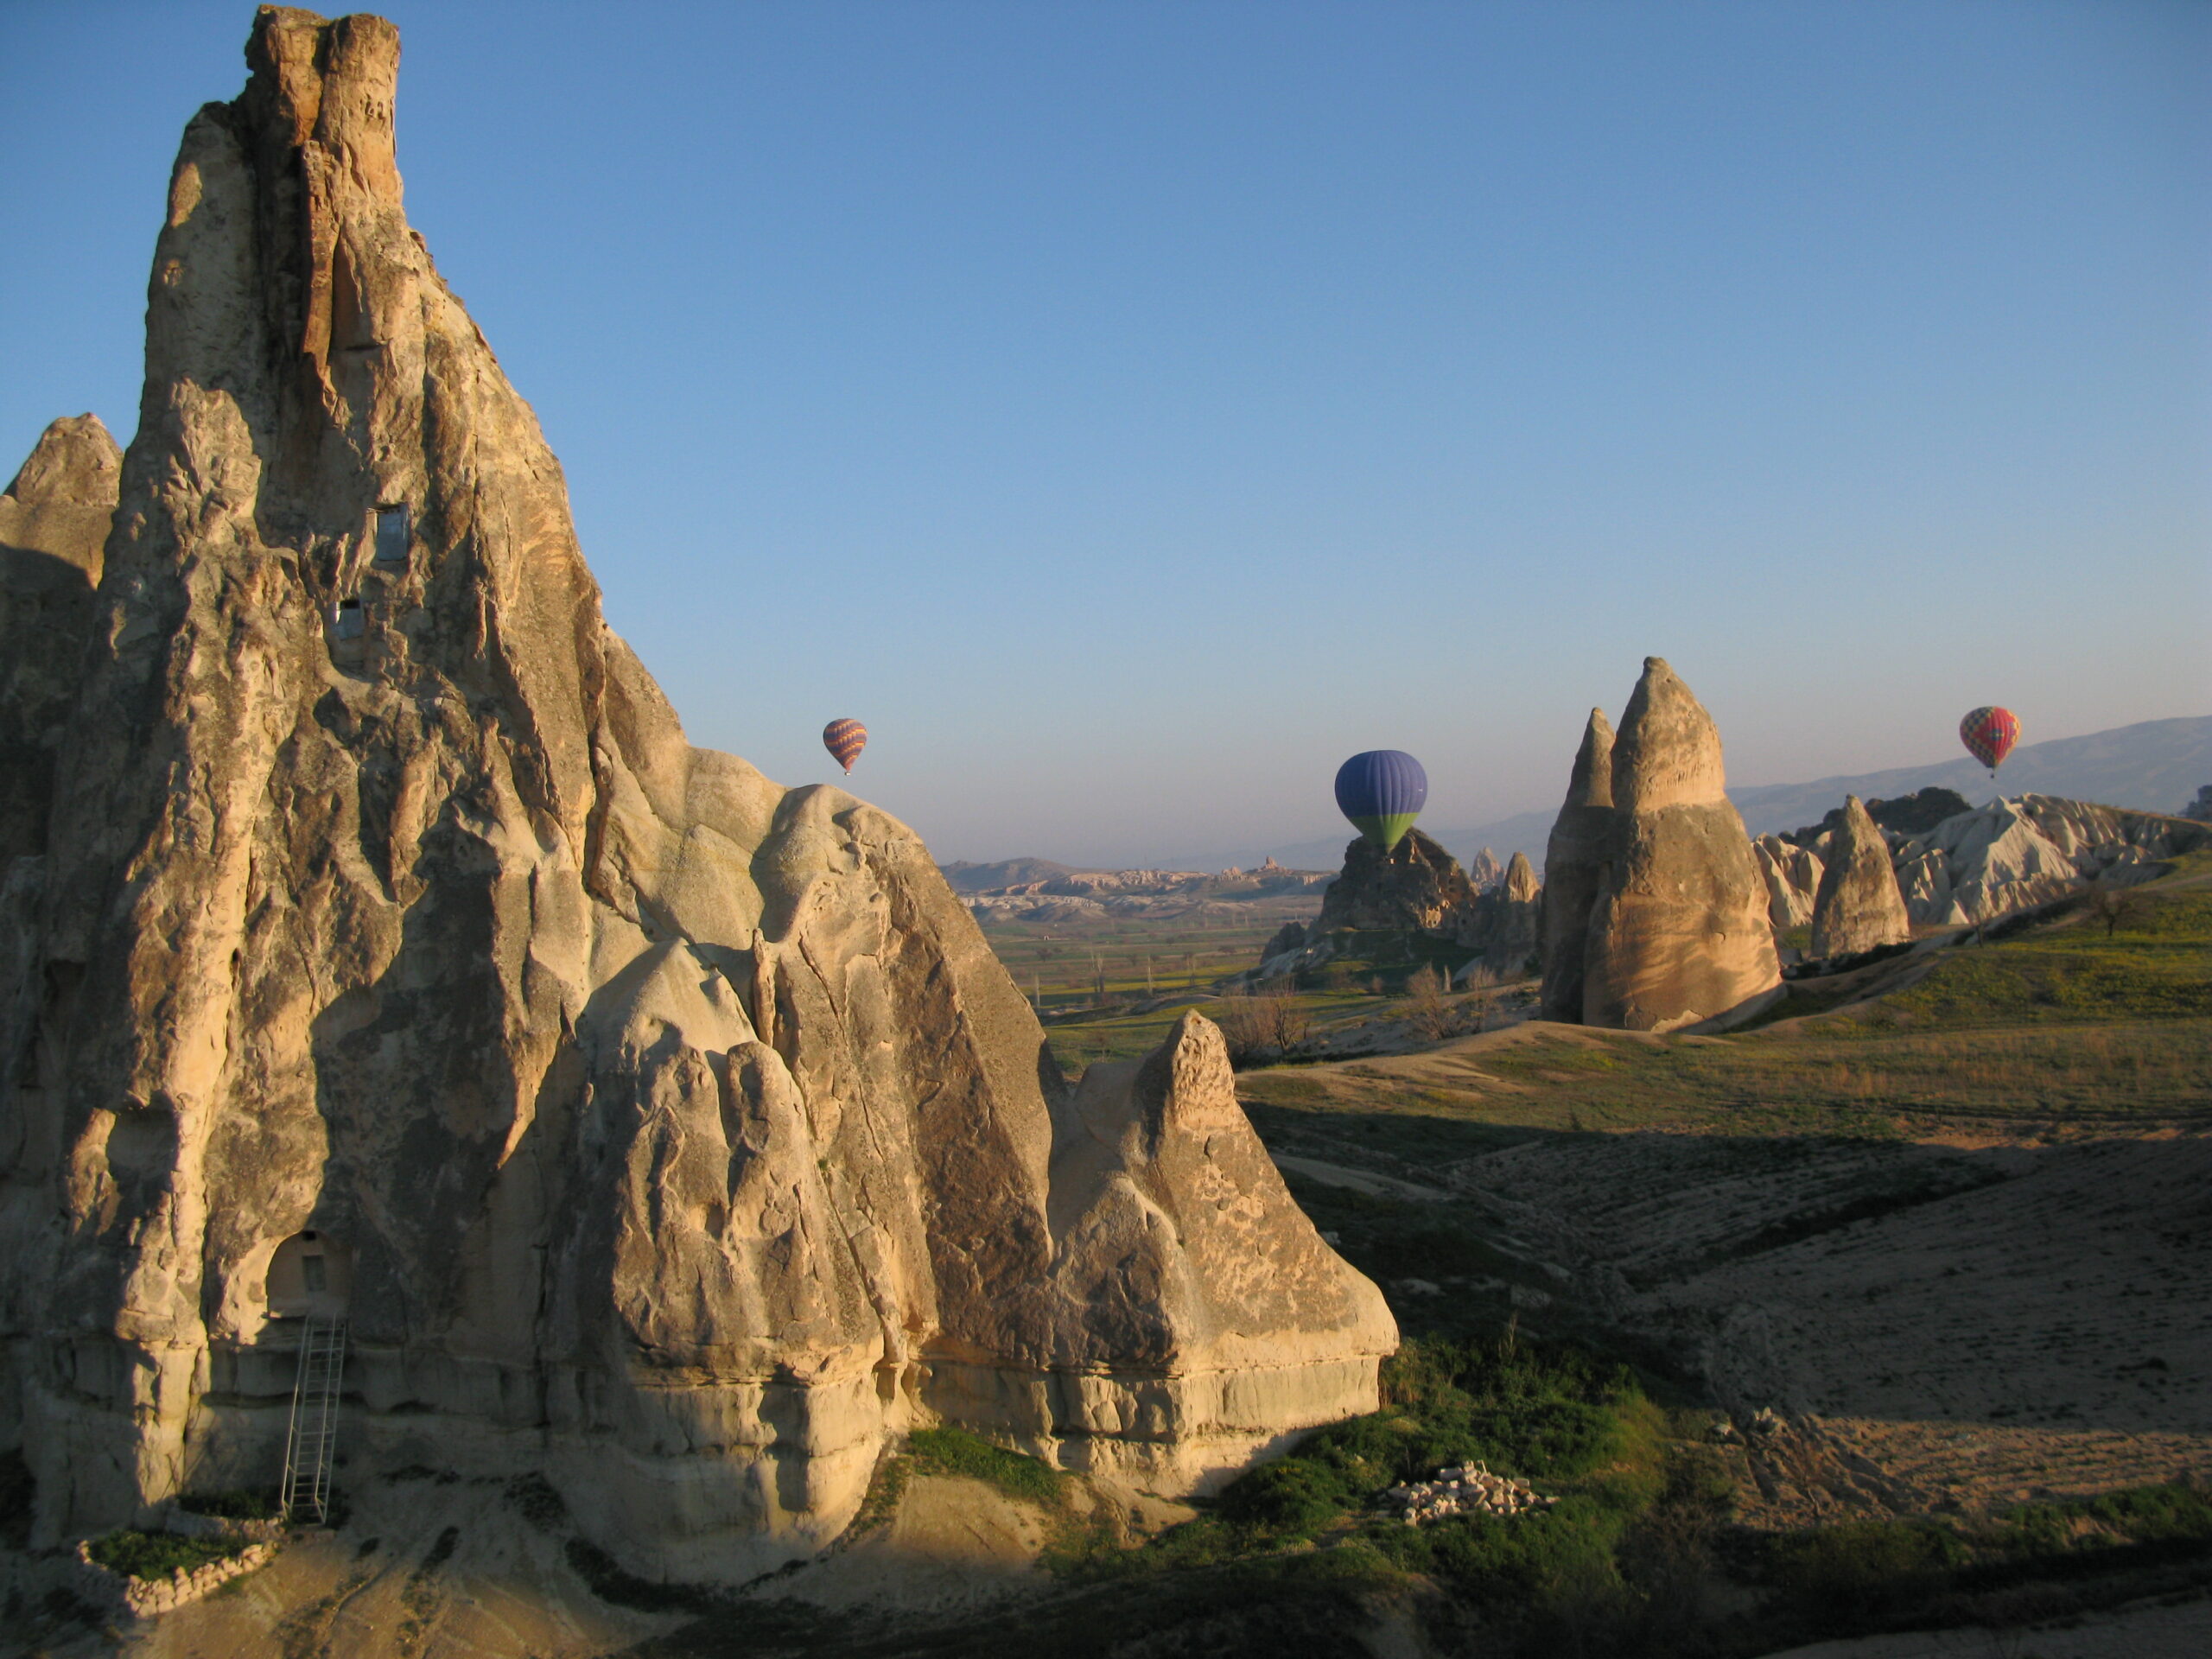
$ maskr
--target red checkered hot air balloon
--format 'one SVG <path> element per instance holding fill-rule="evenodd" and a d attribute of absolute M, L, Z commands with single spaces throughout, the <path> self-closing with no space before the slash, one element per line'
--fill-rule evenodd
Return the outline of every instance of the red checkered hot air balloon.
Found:
<path fill-rule="evenodd" d="M 1985 706 L 1973 710 L 1961 721 L 1960 734 L 1964 746 L 1980 762 L 1988 767 L 1993 777 L 2017 741 L 2021 722 L 2012 711 L 1999 706 Z"/>
<path fill-rule="evenodd" d="M 823 746 L 842 766 L 847 775 L 850 774 L 854 762 L 865 747 L 868 739 L 867 728 L 856 719 L 841 718 L 831 721 L 823 729 Z"/>

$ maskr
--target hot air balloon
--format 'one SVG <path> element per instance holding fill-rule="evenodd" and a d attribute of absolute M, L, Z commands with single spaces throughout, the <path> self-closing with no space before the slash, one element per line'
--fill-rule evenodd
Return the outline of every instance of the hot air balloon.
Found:
<path fill-rule="evenodd" d="M 1340 810 L 1363 835 L 1387 855 L 1410 829 L 1426 801 L 1427 784 L 1424 769 L 1414 756 L 1398 750 L 1362 752 L 1344 761 L 1335 777 L 1335 796 Z"/>
<path fill-rule="evenodd" d="M 846 774 L 850 774 L 854 762 L 865 747 L 868 739 L 867 728 L 858 721 L 848 717 L 831 721 L 823 730 L 823 746 L 842 766 Z"/>
<path fill-rule="evenodd" d="M 2001 707 L 1986 706 L 1973 710 L 1963 718 L 1960 728 L 1961 739 L 1967 750 L 1994 775 L 2015 744 L 2020 731 L 2020 721 L 2012 712 Z"/>

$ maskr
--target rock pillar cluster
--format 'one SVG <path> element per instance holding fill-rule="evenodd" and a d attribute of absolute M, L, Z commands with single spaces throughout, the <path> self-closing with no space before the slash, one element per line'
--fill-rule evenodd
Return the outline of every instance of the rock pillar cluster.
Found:
<path fill-rule="evenodd" d="M 345 1268 L 353 1468 L 404 1442 L 461 1468 L 544 1470 L 604 1547 L 645 1574 L 741 1579 L 812 1551 L 844 1527 L 886 1443 L 912 1424 L 952 1419 L 1069 1465 L 1117 1470 L 1157 1491 L 1202 1488 L 1300 1427 L 1370 1408 L 1395 1329 L 1378 1292 L 1327 1249 L 1290 1199 L 1236 1103 L 1217 1033 L 1189 1020 L 1149 1062 L 1067 1090 L 1028 1007 L 911 830 L 837 788 L 782 789 L 738 758 L 691 747 L 652 679 L 604 621 L 555 461 L 533 417 L 405 220 L 392 131 L 398 35 L 384 20 L 264 7 L 251 33 L 245 92 L 193 118 L 176 161 L 153 264 L 141 423 L 118 473 L 95 431 L 53 437 L 0 514 L 16 638 L 27 550 L 85 621 L 8 696 L 0 741 L 52 757 L 10 810 L 10 949 L 0 957 L 0 1434 L 32 1464 L 44 1540 L 144 1517 L 182 1486 L 264 1482 L 281 1450 L 295 1338 L 272 1299 L 273 1262 L 297 1274 L 302 1237 Z M 113 503 L 103 556 L 81 535 Z"/>
<path fill-rule="evenodd" d="M 1740 817 L 1726 798 L 1720 741 L 1710 715 L 1662 658 L 1651 658 L 1628 704 L 1617 739 L 1610 742 L 1602 715 L 1593 711 L 1551 842 L 1557 865 L 1548 868 L 1544 925 L 1546 1014 L 1591 1025 L 1662 1031 L 1748 1012 L 1777 990 L 1781 978 L 1770 924 L 1767 888 Z"/>

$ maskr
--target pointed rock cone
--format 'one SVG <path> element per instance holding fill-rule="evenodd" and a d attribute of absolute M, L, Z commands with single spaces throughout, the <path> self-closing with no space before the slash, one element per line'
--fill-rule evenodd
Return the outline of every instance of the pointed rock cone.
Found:
<path fill-rule="evenodd" d="M 1833 836 L 1813 907 L 1811 954 L 1815 959 L 1847 955 L 1910 939 L 1910 925 L 1886 839 L 1858 796 L 1849 796 L 1841 822 Z"/>
<path fill-rule="evenodd" d="M 1591 912 L 1585 948 L 1584 1024 L 1638 1030 L 1669 1030 L 1724 1015 L 1740 1014 L 1778 988 L 1781 976 L 1769 919 L 1766 887 L 1740 817 L 1726 798 L 1720 740 L 1710 715 L 1662 658 L 1651 658 L 1629 703 L 1611 756 L 1611 802 L 1617 817 L 1614 857 Z"/>
<path fill-rule="evenodd" d="M 1601 709 L 1592 709 L 1574 763 L 1566 798 L 1549 836 L 1542 890 L 1540 944 L 1543 973 L 1541 1014 L 1544 1019 L 1579 1024 L 1582 1018 L 1586 935 L 1611 851 L 1615 823 L 1611 791 L 1613 733 Z"/>

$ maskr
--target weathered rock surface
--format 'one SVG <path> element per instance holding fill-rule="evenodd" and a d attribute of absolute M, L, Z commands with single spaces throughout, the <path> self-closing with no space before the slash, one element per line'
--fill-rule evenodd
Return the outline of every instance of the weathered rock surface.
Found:
<path fill-rule="evenodd" d="M 1541 1010 L 1544 1018 L 1579 1024 L 1583 1014 L 1586 944 L 1591 913 L 1604 880 L 1615 834 L 1611 776 L 1613 732 L 1602 710 L 1592 709 L 1572 771 L 1567 792 L 1548 842 L 1540 939 L 1542 963 Z"/>
<path fill-rule="evenodd" d="M 739 1579 L 811 1551 L 843 1528 L 887 1439 L 947 1416 L 1069 1465 L 1118 1470 L 1155 1491 L 1198 1487 L 1296 1428 L 1374 1406 L 1376 1359 L 1396 1338 L 1377 1293 L 1325 1247 L 1285 1192 L 1235 1103 L 1217 1033 L 1188 1020 L 1151 1060 L 1067 1091 L 1027 1004 L 911 830 L 836 788 L 780 789 L 739 759 L 690 747 L 653 681 L 605 624 L 539 428 L 405 221 L 392 143 L 397 33 L 382 19 L 262 10 L 245 92 L 187 127 L 149 283 L 147 380 L 47 818 L 48 855 L 9 864 L 15 947 L 0 963 L 0 1444 L 21 1445 L 36 1475 L 42 1540 L 144 1516 L 183 1484 L 264 1484 L 282 1448 L 296 1325 L 271 1317 L 271 1258 L 303 1231 L 350 1262 L 349 1466 L 389 1458 L 496 1473 L 543 1469 L 600 1544 L 641 1573 Z"/>
<path fill-rule="evenodd" d="M 1812 921 L 1811 955 L 1818 959 L 1848 955 L 1909 940 L 1911 929 L 1885 837 L 1858 797 L 1850 795 L 1829 843 L 1828 855 L 1817 891 Z"/>
<path fill-rule="evenodd" d="M 1650 658 L 1629 704 L 1611 754 L 1612 853 L 1590 915 L 1584 958 L 1583 1023 L 1637 1030 L 1667 1030 L 1743 1011 L 1778 988 L 1781 976 L 1768 915 L 1768 895 L 1740 817 L 1726 798 L 1721 745 L 1713 720 L 1662 658 Z"/>
<path fill-rule="evenodd" d="M 1501 977 L 1517 978 L 1526 972 L 1540 945 L 1542 886 L 1525 855 L 1516 850 L 1499 882 L 1478 896 L 1472 925 L 1462 933 L 1460 941 L 1478 951 L 1478 963 Z"/>
<path fill-rule="evenodd" d="M 1770 834 L 1755 839 L 1752 848 L 1767 888 L 1770 922 L 1777 935 L 1810 923 L 1824 868 L 1821 857 L 1809 849 Z"/>
<path fill-rule="evenodd" d="M 2200 786 L 2194 799 L 2182 809 L 2180 816 L 2193 822 L 2212 823 L 2212 784 Z"/>
<path fill-rule="evenodd" d="M 104 549 L 118 497 L 121 452 L 98 417 L 87 414 L 49 424 L 0 500 L 0 861 L 44 852 L 47 809 L 52 795 L 54 753 L 62 740 L 92 626 L 94 589 L 102 573 Z"/>
<path fill-rule="evenodd" d="M 2212 842 L 2212 831 L 2185 819 L 2031 794 L 1955 816 L 1895 849 L 1893 861 L 1910 918 L 1916 924 L 1973 925 L 2024 906 L 2055 899 L 2107 872 L 2145 867 Z"/>
<path fill-rule="evenodd" d="M 1414 931 L 1449 938 L 1470 924 L 1474 914 L 1477 895 L 1471 880 L 1446 850 L 1417 829 L 1412 829 L 1386 854 L 1363 835 L 1348 844 L 1341 874 L 1323 893 L 1321 908 L 1312 931 L 1316 936 L 1339 930 Z"/>
<path fill-rule="evenodd" d="M 1484 845 L 1467 865 L 1467 871 L 1471 880 L 1479 893 L 1485 893 L 1504 881 L 1505 868 L 1500 863 L 1493 849 Z"/>

